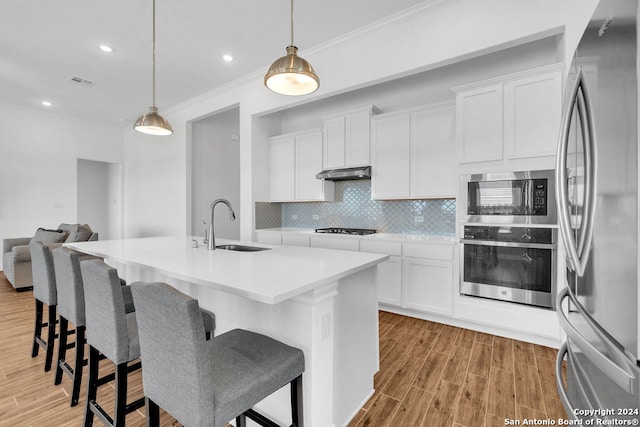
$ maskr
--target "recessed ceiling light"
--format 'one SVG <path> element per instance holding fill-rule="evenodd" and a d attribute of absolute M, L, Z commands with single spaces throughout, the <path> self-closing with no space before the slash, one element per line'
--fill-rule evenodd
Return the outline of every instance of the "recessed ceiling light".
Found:
<path fill-rule="evenodd" d="M 54 104 L 51 102 L 46 100 L 42 100 L 44 101 L 41 101 L 41 105 L 46 107 L 50 107 Z"/>
<path fill-rule="evenodd" d="M 114 49 L 108 45 L 102 44 L 100 45 L 99 46 L 100 50 L 101 50 L 106 53 L 109 53 L 113 52 Z"/>
<path fill-rule="evenodd" d="M 224 61 L 229 62 L 233 61 L 233 57 L 231 55 L 227 54 L 224 54 L 226 55 L 222 55 L 224 56 L 222 57 Z"/>

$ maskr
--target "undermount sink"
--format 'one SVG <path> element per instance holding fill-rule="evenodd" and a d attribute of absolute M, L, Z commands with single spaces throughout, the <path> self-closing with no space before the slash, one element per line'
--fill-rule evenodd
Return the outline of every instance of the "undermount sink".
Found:
<path fill-rule="evenodd" d="M 217 244 L 216 249 L 230 250 L 234 251 L 247 252 L 255 252 L 259 251 L 270 250 L 270 248 L 257 247 L 233 244 L 224 244 L 222 245 L 218 245 Z"/>

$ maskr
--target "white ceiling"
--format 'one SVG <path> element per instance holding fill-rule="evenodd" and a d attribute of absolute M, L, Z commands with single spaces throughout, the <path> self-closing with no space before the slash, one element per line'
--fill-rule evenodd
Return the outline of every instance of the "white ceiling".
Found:
<path fill-rule="evenodd" d="M 123 127 L 147 111 L 151 103 L 151 38 L 152 0 L 3 0 L 0 4 L 0 102 L 31 108 L 44 108 L 39 104 L 44 98 L 54 103 L 49 109 L 57 113 Z M 278 57 L 283 56 L 289 41 L 290 0 L 156 0 L 156 14 L 157 107 L 163 110 L 246 75 L 264 70 Z M 425 1 L 415 0 L 296 0 L 295 5 L 295 42 L 303 57 L 305 51 L 366 25 Z M 71 82 L 73 76 L 97 83 L 88 89 Z M 100 51 L 97 45 L 105 43 L 116 49 L 110 55 Z M 236 59 L 230 63 L 222 61 L 222 54 L 230 54 Z M 320 70 L 329 64 L 313 64 L 322 79 Z"/>

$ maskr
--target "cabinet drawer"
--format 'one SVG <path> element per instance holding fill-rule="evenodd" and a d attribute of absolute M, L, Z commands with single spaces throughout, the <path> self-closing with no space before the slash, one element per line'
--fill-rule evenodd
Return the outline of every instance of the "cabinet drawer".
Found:
<path fill-rule="evenodd" d="M 332 249 L 347 250 L 354 251 L 358 251 L 359 247 L 359 243 L 357 239 L 343 238 L 334 238 L 314 237 L 310 237 L 310 246 L 314 247 Z"/>
<path fill-rule="evenodd" d="M 360 243 L 360 252 L 366 252 L 384 254 L 395 256 L 400 256 L 402 252 L 402 246 L 400 242 L 377 241 L 361 240 Z"/>
<path fill-rule="evenodd" d="M 309 247 L 309 236 L 304 235 L 288 234 L 282 234 L 282 245 L 302 246 Z"/>
<path fill-rule="evenodd" d="M 403 243 L 403 256 L 414 257 L 419 258 L 434 259 L 446 261 L 453 261 L 453 250 L 452 246 L 435 244 L 413 243 Z"/>

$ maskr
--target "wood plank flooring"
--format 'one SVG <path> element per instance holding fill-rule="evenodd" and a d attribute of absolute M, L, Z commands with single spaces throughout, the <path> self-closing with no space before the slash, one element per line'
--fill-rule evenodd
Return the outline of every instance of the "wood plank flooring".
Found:
<path fill-rule="evenodd" d="M 554 364 L 556 350 L 513 340 L 384 312 L 379 312 L 381 368 L 375 379 L 376 393 L 352 421 L 349 426 L 430 426 L 479 427 L 504 426 L 504 418 L 567 418 L 555 391 Z M 60 386 L 54 386 L 54 371 L 44 372 L 44 353 L 33 359 L 30 354 L 33 331 L 34 301 L 31 291 L 16 293 L 0 271 L 0 427 L 22 427 L 81 426 L 85 401 L 86 369 L 79 406 L 70 407 L 71 380 L 65 376 Z M 113 386 L 108 384 L 99 391 L 98 402 L 111 412 L 113 407 Z M 129 395 L 131 400 L 143 396 L 140 372 L 130 376 Z M 144 408 L 127 415 L 127 426 L 141 427 L 145 425 Z M 161 412 L 162 426 L 180 426 L 167 413 Z M 101 369 L 103 373 L 113 370 L 111 363 L 103 362 Z M 100 426 L 97 419 L 93 425 Z"/>
<path fill-rule="evenodd" d="M 380 369 L 375 378 L 375 394 L 352 421 L 349 427 L 377 426 L 418 426 L 489 427 L 505 425 L 505 419 L 519 420 L 535 418 L 539 420 L 567 418 L 556 391 L 555 378 L 555 358 L 558 350 L 524 342 L 381 311 L 379 316 L 380 352 Z"/>

